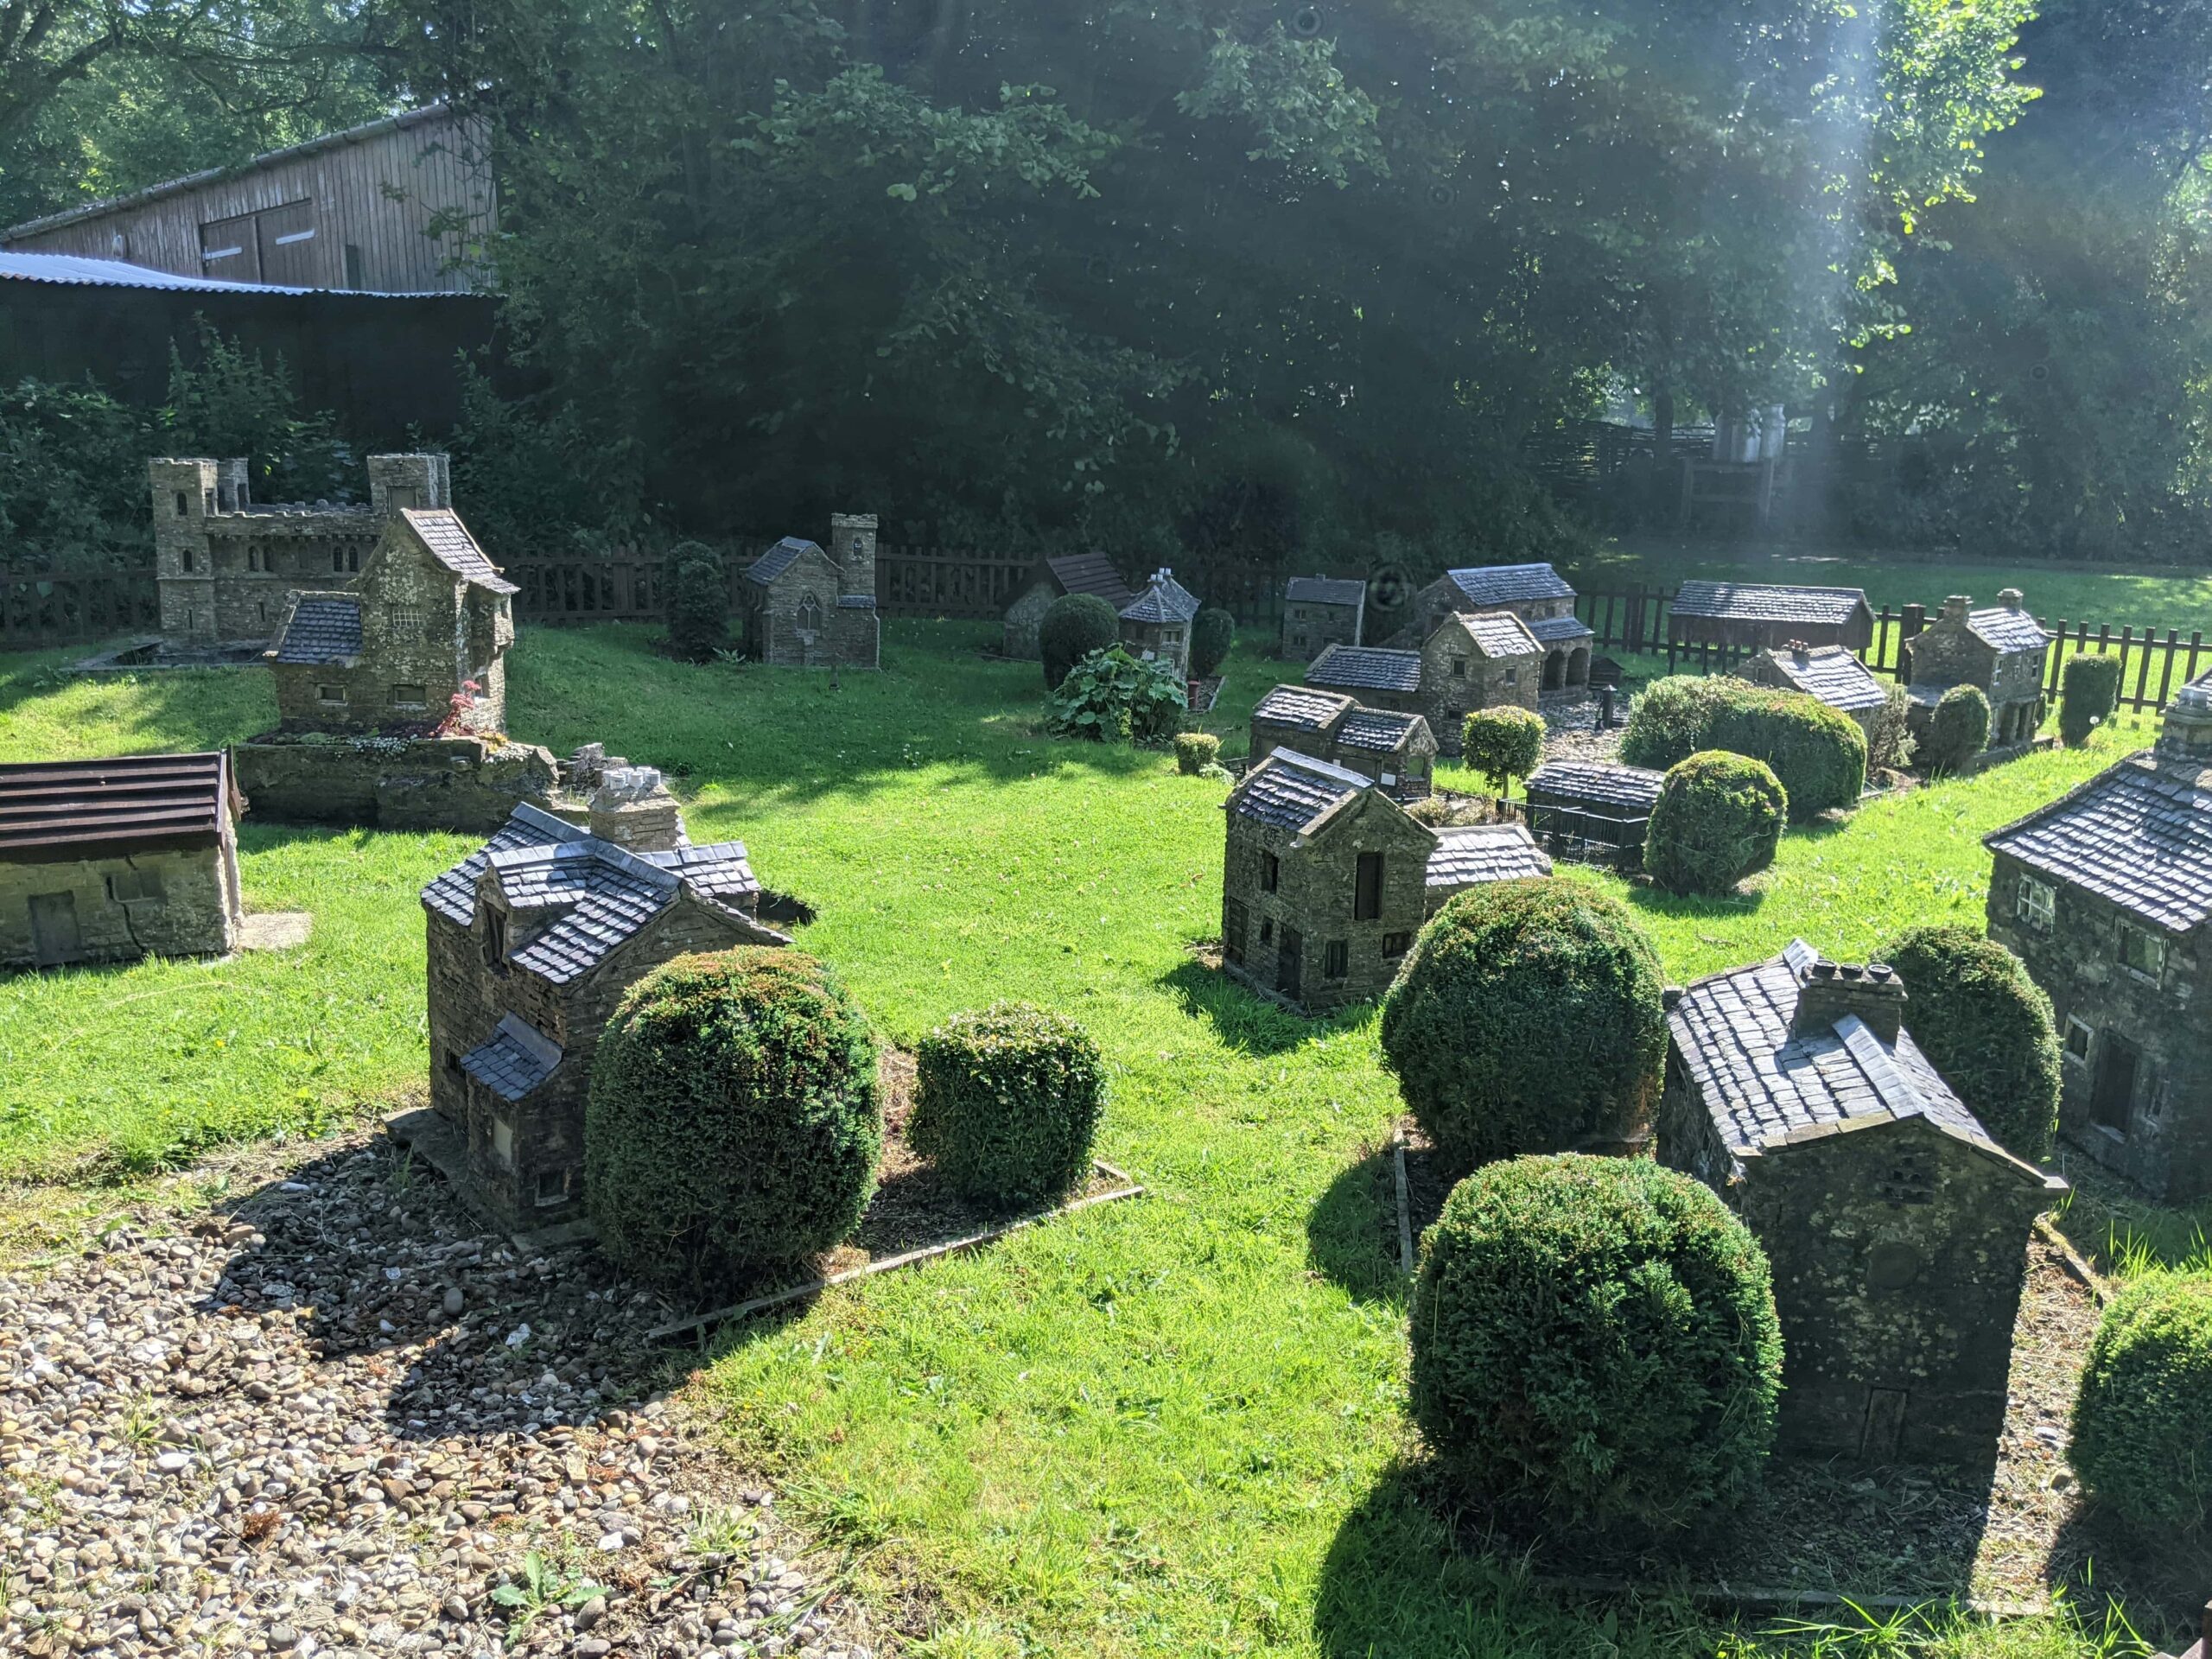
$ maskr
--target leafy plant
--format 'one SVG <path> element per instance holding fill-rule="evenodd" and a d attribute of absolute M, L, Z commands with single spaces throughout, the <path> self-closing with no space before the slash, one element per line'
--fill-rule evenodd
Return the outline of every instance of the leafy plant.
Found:
<path fill-rule="evenodd" d="M 1529 776 L 1540 763 L 1548 728 L 1539 715 L 1520 707 L 1475 710 L 1465 715 L 1462 734 L 1465 764 L 1485 776 L 1494 793 L 1503 794 L 1512 779 Z"/>
<path fill-rule="evenodd" d="M 1071 669 L 1047 702 L 1047 727 L 1056 734 L 1111 742 L 1155 741 L 1173 734 L 1188 707 L 1186 686 L 1164 663 L 1140 660 L 1119 647 L 1090 652 Z"/>
<path fill-rule="evenodd" d="M 1661 886 L 1678 893 L 1726 894 L 1748 876 L 1772 863 L 1788 815 L 1789 795 L 1765 764 L 1739 754 L 1709 750 L 1687 758 L 1669 771 L 1647 827 L 1643 867 Z"/>
<path fill-rule="evenodd" d="M 520 1568 L 520 1577 L 493 1587 L 489 1597 L 494 1605 L 508 1611 L 511 1616 L 510 1645 L 513 1644 L 537 1618 L 550 1610 L 573 1611 L 609 1592 L 579 1573 L 564 1571 L 537 1550 L 526 1553 Z"/>
<path fill-rule="evenodd" d="M 1119 640 L 1119 620 L 1112 607 L 1093 594 L 1070 594 L 1055 600 L 1040 622 L 1039 638 L 1043 670 L 1048 690 L 1057 690 L 1075 664 L 1094 652 L 1113 648 Z"/>
<path fill-rule="evenodd" d="M 2082 654 L 2069 658 L 2063 671 L 2059 726 L 2062 741 L 2071 748 L 2087 744 L 2093 731 L 2117 710 L 2121 682 L 2120 663 L 2117 656 Z"/>
<path fill-rule="evenodd" d="M 1917 926 L 1891 941 L 1879 955 L 1901 975 L 1908 995 L 1905 1021 L 1918 1046 L 1999 1143 L 2033 1163 L 2051 1154 L 2061 1096 L 2061 1057 L 2051 1000 L 2030 977 L 2024 965 L 2007 948 L 1961 924 Z"/>
<path fill-rule="evenodd" d="M 1106 1105 L 1107 1077 L 1096 1047 L 1079 1023 L 1025 1003 L 1001 1003 L 982 1012 L 956 1014 L 923 1039 L 917 1051 L 917 1084 L 910 1133 L 914 1147 L 933 1159 L 957 1192 L 974 1201 L 1004 1211 L 1058 1199 L 1080 1185 L 1090 1168 L 1090 1147 Z"/>

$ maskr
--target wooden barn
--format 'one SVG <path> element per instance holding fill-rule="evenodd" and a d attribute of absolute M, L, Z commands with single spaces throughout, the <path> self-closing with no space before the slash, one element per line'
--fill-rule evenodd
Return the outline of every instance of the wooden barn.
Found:
<path fill-rule="evenodd" d="M 1812 646 L 1840 645 L 1858 652 L 1872 645 L 1874 618 L 1866 596 L 1861 589 L 1698 581 L 1684 581 L 1672 602 L 1669 620 L 1669 641 L 1679 645 L 1708 645 L 1756 651 L 1783 649 L 1800 642 Z"/>

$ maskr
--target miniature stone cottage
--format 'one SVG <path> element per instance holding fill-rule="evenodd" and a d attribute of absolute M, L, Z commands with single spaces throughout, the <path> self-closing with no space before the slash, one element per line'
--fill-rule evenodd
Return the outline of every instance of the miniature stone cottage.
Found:
<path fill-rule="evenodd" d="M 1423 661 L 1419 651 L 1336 645 L 1326 647 L 1308 665 L 1302 678 L 1305 685 L 1354 696 L 1363 705 L 1403 713 L 1426 715 L 1422 694 Z"/>
<path fill-rule="evenodd" d="M 477 1195 L 508 1228 L 536 1227 L 572 1217 L 582 1206 L 584 1111 L 595 1048 L 621 995 L 644 974 L 679 955 L 751 944 L 789 944 L 790 938 L 756 918 L 760 890 L 742 842 L 690 846 L 678 810 L 650 768 L 606 772 L 583 827 L 524 804 L 486 847 L 432 881 L 421 895 L 426 913 L 432 1106 L 463 1134 Z"/>
<path fill-rule="evenodd" d="M 148 956 L 223 956 L 236 948 L 243 918 L 234 824 L 240 806 L 223 753 L 143 755 L 80 761 L 0 765 L 0 969 L 132 961 Z"/>
<path fill-rule="evenodd" d="M 1040 628 L 1045 615 L 1058 599 L 1072 594 L 1090 594 L 1108 604 L 1118 614 L 1135 597 L 1104 553 L 1096 552 L 1045 559 L 1003 615 L 1001 654 L 1017 659 L 1035 660 L 1040 657 Z"/>
<path fill-rule="evenodd" d="M 348 590 L 296 592 L 290 595 L 275 644 L 266 655 L 273 671 L 283 731 L 371 731 L 432 727 L 453 715 L 466 730 L 494 734 L 505 730 L 505 655 L 515 638 L 511 598 L 518 589 L 502 576 L 451 510 L 403 508 L 387 521 L 357 582 Z"/>
<path fill-rule="evenodd" d="M 1941 696 L 1954 685 L 1977 685 L 1986 696 L 1993 709 L 1988 747 L 1998 750 L 2032 741 L 2047 713 L 2043 687 L 2051 637 L 2024 607 L 2021 591 L 2011 588 L 2002 591 L 1997 608 L 1975 610 L 1966 595 L 1948 598 L 1941 615 L 1906 644 L 1911 724 L 1916 736 L 1925 739 Z"/>
<path fill-rule="evenodd" d="M 876 606 L 877 518 L 872 514 L 835 514 L 829 549 L 801 537 L 785 537 L 744 572 L 741 604 L 746 653 L 753 659 L 776 666 L 877 669 L 880 665 L 880 625 Z"/>
<path fill-rule="evenodd" d="M 1292 751 L 1278 749 L 1250 770 L 1226 801 L 1223 925 L 1224 967 L 1243 982 L 1313 1013 L 1374 998 L 1389 985 L 1423 921 L 1450 897 L 1478 883 L 1549 874 L 1550 863 L 1518 825 L 1503 824 L 1434 831 L 1421 824 L 1367 776 Z"/>
<path fill-rule="evenodd" d="M 1506 707 L 1536 710 L 1545 652 L 1522 619 L 1507 612 L 1447 613 L 1424 645 L 1421 655 L 1424 713 L 1441 753 L 1455 756 L 1461 752 L 1465 716 L 1473 710 Z"/>
<path fill-rule="evenodd" d="M 1119 613 L 1121 641 L 1127 651 L 1141 660 L 1157 661 L 1170 667 L 1179 680 L 1189 679 L 1191 625 L 1201 607 L 1198 600 L 1174 581 L 1171 570 L 1163 567 L 1154 574 L 1146 585 Z"/>
<path fill-rule="evenodd" d="M 2000 1148 L 1922 1054 L 1903 1023 L 1906 989 L 1889 968 L 1838 965 L 1796 940 L 1778 957 L 1705 978 L 1669 996 L 1669 1050 L 1658 1133 L 1661 1161 L 1706 1181 L 1742 1217 L 1770 1258 L 1785 1356 L 1777 1446 L 1807 1456 L 1986 1465 L 1993 1460 L 2004 1421 L 2012 1342 L 2034 1219 L 2068 1188 Z"/>
<path fill-rule="evenodd" d="M 372 455 L 367 463 L 372 498 L 366 505 L 266 505 L 251 502 L 245 459 L 154 459 L 148 463 L 162 632 L 172 641 L 197 645 L 269 640 L 282 619 L 288 594 L 296 588 L 344 588 L 362 570 L 386 521 L 404 509 L 451 509 L 448 457 L 440 454 Z"/>
<path fill-rule="evenodd" d="M 1743 670 L 1744 677 L 1757 683 L 1806 694 L 1852 718 L 1872 743 L 1882 712 L 1887 706 L 1887 692 L 1852 651 L 1841 645 L 1815 645 L 1796 640 L 1782 648 L 1765 651 L 1752 658 Z"/>
<path fill-rule="evenodd" d="M 2188 685 L 2166 712 L 2157 747 L 2127 757 L 2046 807 L 1985 837 L 1995 861 L 1986 911 L 1991 937 L 2015 952 L 2051 1000 L 2062 1033 L 2062 1128 L 2069 1140 L 2166 1203 L 2184 1204 L 2212 1195 L 2212 1030 L 2203 1010 L 2212 960 L 2212 689 Z"/>
<path fill-rule="evenodd" d="M 1332 579 L 1319 575 L 1291 578 L 1287 582 L 1281 638 L 1280 655 L 1306 663 L 1331 645 L 1359 645 L 1363 626 L 1366 582 L 1357 579 Z"/>
<path fill-rule="evenodd" d="M 1688 580 L 1681 584 L 1669 608 L 1669 639 L 1674 644 L 1776 650 L 1797 643 L 1862 650 L 1872 644 L 1874 618 L 1863 589 Z"/>
<path fill-rule="evenodd" d="M 1386 643 L 1394 647 L 1416 650 L 1425 646 L 1446 616 L 1454 613 L 1503 613 L 1519 618 L 1542 648 L 1540 685 L 1543 690 L 1565 690 L 1588 685 L 1594 632 L 1574 614 L 1575 591 L 1548 563 L 1465 568 L 1450 570 L 1415 595 L 1412 620 Z"/>
<path fill-rule="evenodd" d="M 1252 716 L 1251 759 L 1256 762 L 1278 748 L 1286 748 L 1340 766 L 1374 779 L 1385 791 L 1402 802 L 1424 798 L 1431 793 L 1436 745 L 1426 719 L 1417 715 L 1364 708 L 1349 696 L 1306 686 L 1278 685 L 1256 704 Z"/>

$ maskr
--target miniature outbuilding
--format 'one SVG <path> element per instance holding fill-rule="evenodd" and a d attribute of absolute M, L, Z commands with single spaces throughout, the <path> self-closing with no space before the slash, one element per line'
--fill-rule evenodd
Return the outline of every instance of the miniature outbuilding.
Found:
<path fill-rule="evenodd" d="M 1771 1261 L 1785 1356 L 1777 1446 L 1804 1456 L 1987 1465 L 1994 1460 L 2004 1421 L 2012 1339 L 2035 1217 L 2065 1194 L 2067 1185 L 2000 1148 L 1920 1052 L 1904 1023 L 1907 989 L 1891 969 L 1827 962 L 1801 939 L 1772 960 L 1707 977 L 1669 996 L 1669 1050 L 1659 1127 L 1659 1158 L 1710 1185 L 1748 1224 Z"/>
<path fill-rule="evenodd" d="M 1422 695 L 1423 660 L 1421 652 L 1369 646 L 1330 645 L 1309 664 L 1302 678 L 1306 685 L 1351 695 L 1365 706 L 1411 714 L 1427 714 Z"/>
<path fill-rule="evenodd" d="M 1125 649 L 1141 660 L 1160 662 L 1171 668 L 1178 680 L 1188 680 L 1192 623 L 1201 607 L 1199 601 L 1174 580 L 1171 570 L 1164 567 L 1155 572 L 1144 587 L 1119 613 L 1121 639 Z"/>
<path fill-rule="evenodd" d="M 234 822 L 241 807 L 223 753 L 130 756 L 94 760 L 0 765 L 0 969 L 132 961 L 146 956 L 218 956 L 236 949 L 243 918 Z"/>
<path fill-rule="evenodd" d="M 876 558 L 878 521 L 874 514 L 833 514 L 829 549 L 800 537 L 785 537 L 745 569 L 740 599 L 746 653 L 750 658 L 778 667 L 880 668 L 880 624 L 876 603 Z"/>
<path fill-rule="evenodd" d="M 1802 642 L 1812 646 L 1841 646 L 1856 652 L 1872 644 L 1874 618 L 1863 589 L 1695 580 L 1682 582 L 1669 607 L 1669 640 L 1675 644 L 1771 651 Z"/>
<path fill-rule="evenodd" d="M 1424 714 L 1442 753 L 1459 753 L 1465 715 L 1476 709 L 1510 707 L 1536 710 L 1545 652 L 1522 619 L 1508 612 L 1448 613 L 1424 644 L 1421 655 Z"/>
<path fill-rule="evenodd" d="M 1986 910 L 1990 936 L 2013 951 L 2051 1000 L 2062 1034 L 2062 1129 L 2068 1140 L 2164 1202 L 2182 1205 L 2212 1195 L 2212 1030 L 2203 1014 L 2212 969 L 2212 687 L 2188 685 L 2166 712 L 2156 748 L 2129 756 L 2046 807 L 1984 838 L 1995 860 Z"/>
<path fill-rule="evenodd" d="M 1852 650 L 1839 645 L 1817 645 L 1798 640 L 1781 648 L 1764 651 L 1745 665 L 1744 676 L 1754 683 L 1808 695 L 1854 720 L 1871 743 L 1883 710 L 1888 706 L 1888 693 Z"/>
<path fill-rule="evenodd" d="M 1278 685 L 1259 702 L 1252 715 L 1251 757 L 1255 762 L 1279 748 L 1287 748 L 1338 765 L 1371 779 L 1400 802 L 1424 798 L 1431 792 L 1436 745 L 1426 719 L 1417 715 L 1364 708 L 1349 696 L 1306 686 Z"/>
<path fill-rule="evenodd" d="M 1633 870 L 1640 862 L 1649 820 L 1663 787 L 1665 774 L 1660 771 L 1599 761 L 1557 760 L 1541 765 L 1525 781 L 1529 826 L 1539 842 L 1560 855 L 1580 859 L 1604 859 Z"/>
<path fill-rule="evenodd" d="M 2024 607 L 2022 592 L 2010 588 L 2000 593 L 1998 607 L 1975 610 L 1964 594 L 1948 598 L 1941 615 L 1906 644 L 1910 719 L 1916 737 L 1926 738 L 1936 707 L 1944 692 L 1956 685 L 1979 686 L 1990 702 L 1992 715 L 1988 747 L 1997 750 L 2032 741 L 2045 716 L 2044 676 L 2051 637 Z"/>
<path fill-rule="evenodd" d="M 1085 593 L 1103 600 L 1118 614 L 1135 596 L 1104 553 L 1094 552 L 1045 559 L 1003 615 L 1001 653 L 1009 658 L 1036 661 L 1040 654 L 1040 628 L 1045 614 L 1059 597 Z"/>
<path fill-rule="evenodd" d="M 1319 575 L 1290 578 L 1286 586 L 1280 655 L 1306 663 L 1331 645 L 1359 645 L 1364 622 L 1366 582 L 1357 579 L 1334 579 Z"/>
<path fill-rule="evenodd" d="M 1506 614 L 1519 618 L 1542 649 L 1539 685 L 1542 690 L 1567 690 L 1588 685 L 1594 632 L 1574 614 L 1575 590 L 1548 563 L 1456 568 L 1421 590 L 1414 603 L 1414 620 L 1387 643 L 1395 646 L 1420 648 L 1431 639 L 1446 616 L 1455 613 Z"/>

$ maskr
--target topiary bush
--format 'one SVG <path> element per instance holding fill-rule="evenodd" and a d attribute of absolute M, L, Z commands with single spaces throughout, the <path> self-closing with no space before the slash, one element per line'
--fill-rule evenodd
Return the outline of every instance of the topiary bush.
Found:
<path fill-rule="evenodd" d="M 1174 734 L 1188 706 L 1186 684 L 1164 662 L 1140 660 L 1118 647 L 1090 653 L 1069 671 L 1048 701 L 1047 724 L 1054 734 L 1106 741 L 1158 741 Z"/>
<path fill-rule="evenodd" d="M 2146 1533 L 2193 1540 L 2212 1531 L 2212 1274 L 2156 1273 L 2127 1284 L 2105 1313 L 2083 1371 L 2073 1414 L 2070 1461 L 2092 1494 Z"/>
<path fill-rule="evenodd" d="M 1736 1508 L 1758 1488 L 1774 1437 L 1783 1351 L 1768 1262 L 1751 1234 L 1701 1182 L 1647 1160 L 1563 1155 L 1497 1163 L 1459 1183 L 1426 1236 L 1410 1314 L 1412 1410 L 1439 1461 L 1471 1495 L 1533 1519 L 1577 1529 L 1669 1535 Z"/>
<path fill-rule="evenodd" d="M 1865 788 L 1868 749 L 1863 730 L 1849 717 L 1807 694 L 1733 681 L 1718 698 L 1700 750 L 1725 750 L 1764 762 L 1786 791 L 1790 817 L 1802 822 L 1827 810 L 1854 807 Z"/>
<path fill-rule="evenodd" d="M 2011 950 L 1970 927 L 1952 923 L 1915 927 L 1889 943 L 1880 956 L 1902 976 L 1908 998 L 1904 1022 L 1923 1053 L 2001 1146 L 2031 1162 L 2050 1155 L 2061 1095 L 2061 1056 L 2051 1001 Z"/>
<path fill-rule="evenodd" d="M 1933 776 L 1948 775 L 1966 769 L 1986 747 L 1992 720 L 1991 708 L 1986 695 L 1977 687 L 1959 684 L 1945 690 L 1933 712 L 1928 736 L 1921 745 L 1920 756 L 1924 768 Z"/>
<path fill-rule="evenodd" d="M 1025 1003 L 1000 1003 L 982 1012 L 957 1014 L 924 1038 L 918 1048 L 915 1104 L 907 1135 L 915 1147 L 934 1160 L 957 1192 L 972 1201 L 1003 1211 L 1057 1201 L 1084 1183 L 1090 1171 L 1091 1146 L 1106 1103 L 1106 1075 L 1098 1051 L 1083 1027 L 1073 1020 Z"/>
<path fill-rule="evenodd" d="M 705 544 L 694 541 L 678 543 L 667 556 L 666 565 L 674 571 L 670 591 L 670 647 L 671 655 L 682 661 L 703 664 L 728 647 L 729 600 L 728 575 L 721 558 Z"/>
<path fill-rule="evenodd" d="M 1659 885 L 1677 894 L 1727 894 L 1745 877 L 1770 865 L 1788 816 L 1789 795 L 1771 769 L 1763 762 L 1732 752 L 1709 751 L 1689 756 L 1669 771 L 1648 826 L 1643 853 L 1643 868 Z"/>
<path fill-rule="evenodd" d="M 1511 779 L 1526 777 L 1535 769 L 1541 760 L 1548 729 L 1541 715 L 1521 707 L 1476 710 L 1465 715 L 1462 735 L 1465 764 L 1486 777 L 1494 793 L 1503 794 Z"/>
<path fill-rule="evenodd" d="M 2078 747 L 2087 743 L 2094 729 L 2116 712 L 2121 683 L 2120 663 L 2116 656 L 2078 655 L 2066 661 L 2063 672 L 2059 726 L 2062 741 L 2067 747 Z"/>
<path fill-rule="evenodd" d="M 1577 882 L 1539 877 L 1491 884 L 1457 895 L 1422 930 L 1382 1007 L 1381 1049 L 1408 1105 L 1449 1167 L 1461 1171 L 1497 1158 L 1630 1139 L 1645 1128 L 1656 1094 L 1665 1045 L 1661 970 L 1651 944 L 1618 899 Z"/>
<path fill-rule="evenodd" d="M 1211 607 L 1199 610 L 1192 620 L 1190 639 L 1189 670 L 1192 678 L 1203 679 L 1211 677 L 1226 660 L 1234 645 L 1236 628 L 1234 615 L 1224 609 Z"/>
<path fill-rule="evenodd" d="M 586 1204 L 607 1253 L 638 1279 L 702 1295 L 725 1289 L 836 1245 L 853 1231 L 873 1192 L 883 1134 L 874 1046 L 866 1018 L 828 966 L 803 951 L 745 946 L 722 953 L 678 957 L 645 976 L 626 993 L 602 1036 L 593 1065 L 585 1125 Z"/>
<path fill-rule="evenodd" d="M 1724 677 L 1671 676 L 1655 681 L 1633 701 L 1620 744 L 1619 759 L 1623 764 L 1664 771 L 1697 751 L 1711 747 L 1705 738 L 1718 703 L 1728 695 L 1730 682 Z"/>
<path fill-rule="evenodd" d="M 1057 690 L 1075 664 L 1093 652 L 1111 648 L 1119 642 L 1120 619 L 1111 606 L 1096 594 L 1066 594 L 1053 601 L 1039 624 L 1040 654 L 1047 690 Z"/>
<path fill-rule="evenodd" d="M 1216 734 L 1202 732 L 1177 733 L 1173 741 L 1179 771 L 1186 775 L 1199 775 L 1216 764 L 1220 747 L 1220 740 Z"/>

